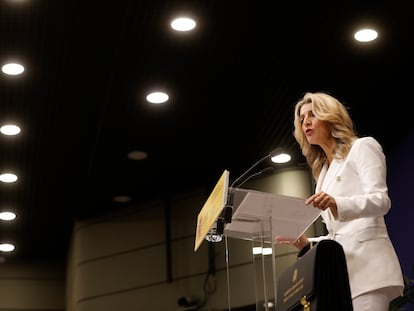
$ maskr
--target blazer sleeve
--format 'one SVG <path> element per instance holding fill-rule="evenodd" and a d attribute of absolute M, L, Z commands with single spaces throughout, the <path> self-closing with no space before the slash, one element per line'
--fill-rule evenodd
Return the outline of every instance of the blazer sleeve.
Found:
<path fill-rule="evenodd" d="M 389 210 L 391 206 L 386 179 L 387 170 L 386 161 L 381 145 L 373 137 L 364 137 L 355 141 L 348 156 L 347 162 L 349 161 L 347 169 L 354 170 L 355 182 L 353 188 L 355 191 L 346 196 L 335 196 L 338 209 L 338 220 L 343 221 L 366 217 L 375 217 L 385 215 Z"/>

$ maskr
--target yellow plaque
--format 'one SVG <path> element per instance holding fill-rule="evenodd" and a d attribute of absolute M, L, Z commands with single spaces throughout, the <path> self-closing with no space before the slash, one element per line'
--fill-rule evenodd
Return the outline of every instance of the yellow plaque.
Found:
<path fill-rule="evenodd" d="M 219 216 L 223 209 L 226 203 L 227 199 L 228 185 L 229 175 L 229 171 L 225 170 L 216 184 L 213 190 L 206 201 L 197 217 L 197 223 L 195 243 L 194 252 L 198 249 L 207 234 Z"/>

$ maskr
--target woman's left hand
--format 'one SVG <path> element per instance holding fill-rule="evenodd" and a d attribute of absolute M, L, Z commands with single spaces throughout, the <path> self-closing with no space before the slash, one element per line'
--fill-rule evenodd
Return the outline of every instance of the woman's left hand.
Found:
<path fill-rule="evenodd" d="M 314 194 L 307 199 L 305 203 L 307 205 L 312 203 L 315 208 L 317 208 L 321 210 L 326 210 L 327 208 L 331 209 L 331 211 L 335 217 L 336 219 L 337 215 L 337 207 L 336 202 L 334 198 L 328 194 L 322 191 Z"/>
<path fill-rule="evenodd" d="M 309 242 L 308 238 L 304 235 L 301 235 L 298 239 L 284 238 L 286 237 L 277 236 L 273 239 L 279 244 L 283 244 L 292 245 L 298 248 L 299 249 L 303 248 L 305 245 L 309 243 Z"/>

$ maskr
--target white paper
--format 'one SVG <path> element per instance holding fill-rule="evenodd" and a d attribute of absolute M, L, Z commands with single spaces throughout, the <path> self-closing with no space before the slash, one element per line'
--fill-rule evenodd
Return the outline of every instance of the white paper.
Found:
<path fill-rule="evenodd" d="M 320 210 L 310 205 L 305 205 L 305 199 L 301 198 L 280 195 L 252 190 L 240 189 L 233 189 L 234 197 L 234 209 L 231 223 L 226 224 L 225 229 L 225 234 L 230 237 L 245 239 L 254 239 L 262 237 L 269 242 L 273 242 L 275 236 L 279 236 L 290 239 L 296 239 L 306 231 L 309 227 L 320 215 Z"/>

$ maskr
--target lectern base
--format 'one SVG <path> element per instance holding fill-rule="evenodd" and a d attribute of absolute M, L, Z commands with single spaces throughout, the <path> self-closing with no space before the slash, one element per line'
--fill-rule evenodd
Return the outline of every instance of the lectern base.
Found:
<path fill-rule="evenodd" d="M 277 288 L 276 311 L 295 311 L 299 310 L 310 311 L 352 311 L 353 309 L 345 256 L 341 245 L 335 241 L 331 240 L 323 240 L 305 254 L 294 264 L 281 274 L 279 279 Z"/>

